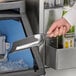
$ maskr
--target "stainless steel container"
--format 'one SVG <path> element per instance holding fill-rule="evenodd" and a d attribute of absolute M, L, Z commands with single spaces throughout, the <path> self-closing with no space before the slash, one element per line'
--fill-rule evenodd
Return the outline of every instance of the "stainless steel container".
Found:
<path fill-rule="evenodd" d="M 46 64 L 50 67 L 51 67 L 55 69 L 63 69 L 76 68 L 76 48 L 60 49 L 57 49 L 48 45 L 46 45 L 46 51 L 47 49 L 46 56 Z"/>

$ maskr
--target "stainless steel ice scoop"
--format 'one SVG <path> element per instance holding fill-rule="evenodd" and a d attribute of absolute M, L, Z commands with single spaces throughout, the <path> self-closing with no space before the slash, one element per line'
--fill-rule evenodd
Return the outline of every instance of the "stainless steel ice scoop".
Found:
<path fill-rule="evenodd" d="M 13 43 L 13 46 L 10 52 L 12 52 L 10 53 L 14 52 L 18 50 L 22 50 L 28 48 L 35 47 L 36 46 L 40 46 L 44 41 L 46 37 L 46 34 L 37 34 L 30 36 L 25 38 L 25 39 L 20 40 Z"/>

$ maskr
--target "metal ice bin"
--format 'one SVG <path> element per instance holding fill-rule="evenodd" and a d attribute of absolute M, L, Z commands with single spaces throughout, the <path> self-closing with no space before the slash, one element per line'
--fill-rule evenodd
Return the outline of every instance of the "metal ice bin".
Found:
<path fill-rule="evenodd" d="M 46 45 L 46 65 L 55 69 L 63 69 L 76 68 L 76 46 L 75 48 L 71 48 L 65 49 L 67 48 L 63 49 L 57 49 L 48 45 Z"/>

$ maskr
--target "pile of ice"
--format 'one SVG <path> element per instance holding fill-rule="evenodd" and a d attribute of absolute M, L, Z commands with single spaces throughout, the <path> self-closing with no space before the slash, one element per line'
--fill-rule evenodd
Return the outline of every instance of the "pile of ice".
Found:
<path fill-rule="evenodd" d="M 21 70 L 27 70 L 29 68 L 27 64 L 25 63 L 23 59 L 19 59 L 19 60 L 12 61 L 2 62 L 0 64 L 0 72 L 9 72 Z"/>

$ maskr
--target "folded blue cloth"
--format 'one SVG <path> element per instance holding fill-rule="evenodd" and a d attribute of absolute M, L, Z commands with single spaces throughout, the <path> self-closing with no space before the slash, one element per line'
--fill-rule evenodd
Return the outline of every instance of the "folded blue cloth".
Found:
<path fill-rule="evenodd" d="M 20 40 L 27 37 L 26 36 L 26 35 L 23 29 L 23 27 L 20 21 L 15 21 L 17 20 L 8 19 L 10 20 L 0 20 L 0 32 L 1 34 L 6 36 L 6 42 L 9 42 L 10 43 L 10 47 L 9 51 L 11 49 L 13 42 L 18 41 L 16 40 Z M 33 59 L 30 49 L 24 49 L 26 50 L 21 50 L 15 53 L 9 54 L 8 57 L 8 61 L 11 62 L 16 60 L 23 59 L 23 61 L 27 64 L 28 64 L 29 67 L 33 67 Z"/>

